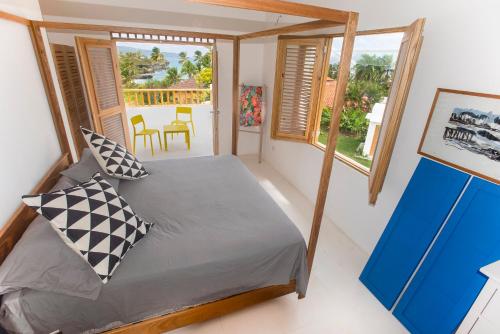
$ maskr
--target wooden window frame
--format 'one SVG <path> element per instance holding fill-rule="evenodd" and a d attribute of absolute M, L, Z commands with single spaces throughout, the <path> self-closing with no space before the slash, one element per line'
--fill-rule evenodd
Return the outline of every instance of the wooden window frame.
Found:
<path fill-rule="evenodd" d="M 335 159 L 352 168 L 356 171 L 368 177 L 370 176 L 370 169 L 353 160 L 339 152 L 335 151 Z M 356 32 L 356 37 L 360 36 L 375 35 L 388 34 L 392 33 L 405 32 L 409 26 L 401 26 L 399 27 L 394 27 L 360 31 Z M 314 129 L 315 134 L 312 137 L 311 144 L 315 147 L 323 151 L 325 151 L 326 146 L 318 141 L 319 128 L 321 119 L 321 115 L 322 109 L 319 103 L 316 112 L 316 118 L 317 120 Z M 344 34 L 326 34 L 322 35 L 317 35 L 314 37 L 322 37 L 331 39 L 329 46 L 328 53 L 326 54 L 330 54 L 334 38 L 342 38 Z M 325 57 L 326 62 L 325 65 L 325 76 L 322 80 L 323 83 L 326 78 L 328 72 L 329 58 Z M 322 83 L 321 101 L 323 97 L 324 85 Z"/>
<path fill-rule="evenodd" d="M 378 193 L 381 189 L 385 175 L 391 159 L 392 151 L 398 132 L 399 126 L 404 110 L 404 103 L 402 103 L 396 112 L 391 115 L 392 120 L 386 120 L 396 126 L 396 131 L 392 131 L 386 135 L 386 141 L 387 143 L 383 149 L 386 156 L 381 167 L 382 172 L 375 173 L 372 169 L 364 166 L 339 152 L 335 151 L 335 159 L 352 168 L 356 171 L 367 177 L 369 180 L 375 178 L 377 186 L 373 190 L 370 186 L 369 203 L 375 205 L 377 196 L 374 192 Z M 314 122 L 314 126 L 309 132 L 309 136 L 308 143 L 324 152 L 327 146 L 318 141 L 319 130 L 322 108 L 318 102 L 313 116 Z M 380 35 L 400 32 L 405 33 L 411 26 L 396 27 L 358 31 L 355 36 Z M 343 37 L 343 34 L 319 34 L 321 35 L 299 36 L 289 35 L 278 37 L 282 39 L 305 38 L 329 38 L 327 56 L 331 53 L 333 39 L 339 37 Z M 321 102 L 324 93 L 325 81 L 328 72 L 329 56 L 324 57 L 324 75 L 321 80 L 320 94 L 318 98 Z M 416 20 L 423 27 L 424 19 Z M 409 90 L 409 85 L 405 85 L 402 89 Z M 281 140 L 286 138 L 273 137 L 273 139 L 277 139 Z M 380 143 L 378 140 L 376 149 L 377 151 Z M 412 73 L 408 73 L 411 79 Z M 405 101 L 407 96 L 403 96 Z M 275 79 L 278 80 L 278 74 Z M 407 90 L 404 95 L 408 94 Z"/>
<path fill-rule="evenodd" d="M 298 36 L 292 38 L 287 36 L 278 36 L 275 81 L 273 99 L 273 106 L 271 130 L 271 138 L 278 139 L 312 143 L 314 133 L 313 129 L 317 121 L 317 115 L 316 111 L 319 107 L 320 96 L 322 96 L 322 91 L 323 87 L 322 82 L 326 74 L 325 68 L 326 56 L 330 49 L 331 39 L 322 37 Z M 283 100 L 282 94 L 283 86 L 283 77 L 285 70 L 287 53 L 286 55 L 286 49 L 288 45 L 305 45 L 316 46 L 318 51 L 312 74 L 312 78 L 310 92 L 310 101 L 306 127 L 304 135 L 291 134 L 280 132 L 280 124 L 281 108 Z"/>

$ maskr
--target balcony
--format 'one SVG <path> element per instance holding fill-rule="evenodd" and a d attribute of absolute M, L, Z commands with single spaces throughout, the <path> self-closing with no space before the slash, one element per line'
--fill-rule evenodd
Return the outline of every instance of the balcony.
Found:
<path fill-rule="evenodd" d="M 211 93 L 211 89 L 124 89 L 123 93 L 125 102 L 131 141 L 133 143 L 133 129 L 130 118 L 141 113 L 148 128 L 160 130 L 162 145 L 164 146 L 163 126 L 169 124 L 176 119 L 176 106 L 188 106 L 192 108 L 193 118 L 195 126 L 195 136 L 189 124 L 191 140 L 191 149 L 188 150 L 182 134 L 167 137 L 168 151 L 160 150 L 158 139 L 153 136 L 153 144 L 155 152 L 154 157 L 151 152 L 149 137 L 146 137 L 146 147 L 141 137 L 137 137 L 136 154 L 140 160 L 145 161 L 213 155 L 213 141 Z"/>

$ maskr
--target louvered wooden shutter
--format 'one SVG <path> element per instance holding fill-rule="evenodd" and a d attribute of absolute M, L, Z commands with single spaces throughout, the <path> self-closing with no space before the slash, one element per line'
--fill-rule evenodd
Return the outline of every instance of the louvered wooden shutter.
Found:
<path fill-rule="evenodd" d="M 279 39 L 278 46 L 275 85 L 273 100 L 272 137 L 277 138 L 290 139 L 302 141 L 308 141 L 318 105 L 321 78 L 322 74 L 325 44 L 325 38 L 302 38 L 300 39 Z"/>
<path fill-rule="evenodd" d="M 85 99 L 83 87 L 75 51 L 73 47 L 65 45 L 55 44 L 51 44 L 51 47 L 57 75 L 61 90 L 72 136 L 79 158 L 82 151 L 87 145 L 79 129 L 80 125 L 89 128 L 91 123 Z"/>
<path fill-rule="evenodd" d="M 85 84 L 89 98 L 89 102 L 93 118 L 95 131 L 129 148 L 130 150 L 130 143 L 128 125 L 124 102 L 121 89 L 121 82 L 116 51 L 116 46 L 113 41 L 105 40 L 96 40 L 77 37 L 76 40 L 82 68 L 85 80 Z"/>
<path fill-rule="evenodd" d="M 380 130 L 377 147 L 375 151 L 369 178 L 369 200 L 370 204 L 375 204 L 384 182 L 392 155 L 393 150 L 406 103 L 423 39 L 422 35 L 425 19 L 419 19 L 406 29 L 400 48 L 393 79 Z"/>

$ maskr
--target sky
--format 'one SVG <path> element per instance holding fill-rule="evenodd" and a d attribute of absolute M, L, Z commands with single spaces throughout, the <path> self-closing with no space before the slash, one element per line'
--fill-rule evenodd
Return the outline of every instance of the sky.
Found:
<path fill-rule="evenodd" d="M 150 50 L 155 46 L 159 48 L 161 52 L 166 52 L 177 53 L 177 54 L 183 51 L 186 52 L 188 57 L 193 57 L 195 51 L 199 50 L 204 53 L 208 50 L 206 47 L 194 45 L 166 44 L 160 43 L 156 44 L 152 43 L 128 42 L 117 42 L 117 45 L 127 46 L 146 50 Z"/>
<path fill-rule="evenodd" d="M 395 63 L 401 42 L 404 33 L 393 33 L 357 36 L 355 40 L 353 56 L 354 61 L 363 53 L 375 54 L 380 56 L 385 54 L 389 54 L 393 55 L 393 63 Z M 343 40 L 343 38 L 334 38 L 332 48 L 330 63 L 338 63 Z"/>

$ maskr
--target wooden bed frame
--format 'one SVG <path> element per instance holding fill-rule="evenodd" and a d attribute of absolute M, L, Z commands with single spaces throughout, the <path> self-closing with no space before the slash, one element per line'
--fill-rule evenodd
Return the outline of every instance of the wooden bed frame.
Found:
<path fill-rule="evenodd" d="M 239 116 L 238 102 L 239 98 L 239 53 L 241 40 L 291 33 L 336 26 L 344 26 L 344 39 L 341 56 L 329 135 L 325 151 L 307 252 L 308 270 L 311 272 L 323 215 L 333 163 L 341 113 L 350 70 L 350 66 L 358 18 L 357 13 L 279 0 L 191 0 L 192 2 L 311 18 L 315 21 L 277 28 L 238 36 L 218 34 L 188 32 L 143 28 L 41 21 L 34 21 L 0 11 L 0 18 L 28 26 L 35 53 L 63 155 L 50 169 L 31 193 L 46 192 L 56 183 L 60 172 L 69 166 L 72 161 L 68 141 L 55 91 L 42 36 L 42 28 L 69 30 L 171 34 L 229 40 L 233 40 L 233 71 L 232 154 L 237 155 Z M 295 280 L 288 284 L 271 286 L 250 291 L 212 302 L 188 308 L 165 315 L 111 329 L 106 333 L 161 333 L 191 324 L 204 321 L 224 315 L 264 301 L 295 292 Z M 0 231 L 0 263 L 2 263 L 31 222 L 36 217 L 36 213 L 25 205 L 21 205 Z"/>

